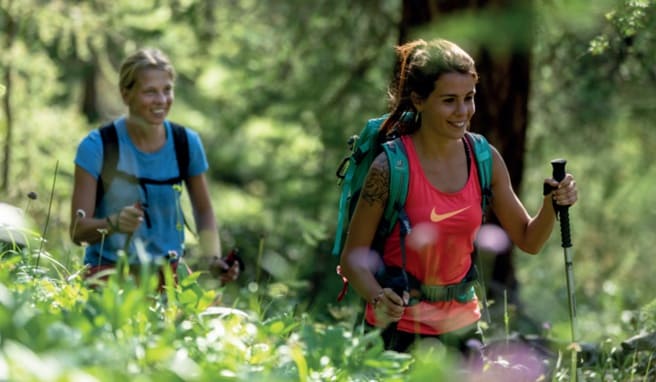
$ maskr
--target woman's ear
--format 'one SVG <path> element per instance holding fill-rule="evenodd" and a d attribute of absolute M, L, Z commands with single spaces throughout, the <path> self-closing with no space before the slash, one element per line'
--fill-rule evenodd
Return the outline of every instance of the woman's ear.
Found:
<path fill-rule="evenodd" d="M 129 105 L 129 100 L 130 90 L 124 88 L 120 91 L 123 102 L 126 106 Z"/>
<path fill-rule="evenodd" d="M 424 99 L 420 96 L 414 91 L 412 91 L 410 95 L 410 98 L 413 105 L 417 111 L 417 112 L 421 113 L 423 110 Z"/>

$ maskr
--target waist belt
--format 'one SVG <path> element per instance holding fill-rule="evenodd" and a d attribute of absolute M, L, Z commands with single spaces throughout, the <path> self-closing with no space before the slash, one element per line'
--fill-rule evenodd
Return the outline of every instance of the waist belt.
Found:
<path fill-rule="evenodd" d="M 472 301 L 475 296 L 474 286 L 476 285 L 475 279 L 474 281 L 464 282 L 448 285 L 427 285 L 421 284 L 419 290 L 421 296 L 414 298 L 416 299 L 415 303 L 421 300 L 434 302 L 455 300 L 462 303 Z"/>
<path fill-rule="evenodd" d="M 476 269 L 473 265 L 465 278 L 461 282 L 447 285 L 431 285 L 423 284 L 415 277 L 411 274 L 407 272 L 406 276 L 402 276 L 402 269 L 397 267 L 386 267 L 382 269 L 376 274 L 376 278 L 381 286 L 392 288 L 400 294 L 402 290 L 407 290 L 411 296 L 409 306 L 422 301 L 434 302 L 455 300 L 462 303 L 472 301 L 475 296 L 474 286 L 477 285 L 478 275 Z"/>

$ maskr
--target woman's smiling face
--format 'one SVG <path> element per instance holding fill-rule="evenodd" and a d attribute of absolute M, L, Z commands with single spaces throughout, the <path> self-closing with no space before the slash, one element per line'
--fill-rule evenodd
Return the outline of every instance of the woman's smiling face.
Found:
<path fill-rule="evenodd" d="M 435 82 L 435 87 L 426 99 L 421 99 L 414 93 L 413 102 L 417 111 L 421 113 L 421 129 L 430 129 L 439 134 L 454 138 L 461 138 L 468 127 L 471 119 L 475 112 L 475 104 L 474 100 L 476 80 L 471 74 L 453 72 L 441 75 Z"/>
<path fill-rule="evenodd" d="M 130 90 L 124 90 L 122 95 L 124 103 L 128 106 L 130 118 L 135 118 L 148 125 L 162 125 L 169 111 L 174 99 L 174 86 L 171 74 L 164 70 L 156 69 L 144 69 L 137 74 L 135 85 Z"/>

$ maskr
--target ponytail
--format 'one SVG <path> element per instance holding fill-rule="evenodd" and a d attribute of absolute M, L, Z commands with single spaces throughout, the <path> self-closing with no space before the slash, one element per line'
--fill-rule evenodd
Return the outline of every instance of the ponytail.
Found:
<path fill-rule="evenodd" d="M 396 47 L 396 53 L 398 57 L 394 79 L 388 92 L 390 99 L 390 112 L 388 117 L 381 126 L 379 133 L 382 136 L 388 136 L 395 132 L 399 134 L 407 134 L 411 132 L 409 128 L 413 127 L 405 123 L 401 123 L 405 112 L 416 112 L 410 98 L 410 91 L 405 89 L 407 82 L 409 70 L 411 66 L 413 55 L 418 47 L 424 47 L 428 44 L 424 40 L 420 39 Z"/>

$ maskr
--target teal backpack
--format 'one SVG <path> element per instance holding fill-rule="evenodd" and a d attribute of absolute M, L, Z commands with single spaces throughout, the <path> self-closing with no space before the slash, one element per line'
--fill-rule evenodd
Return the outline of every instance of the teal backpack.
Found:
<path fill-rule="evenodd" d="M 409 179 L 409 166 L 405 149 L 398 136 L 385 137 L 379 134 L 380 127 L 387 118 L 387 114 L 377 118 L 368 120 L 360 134 L 352 136 L 348 141 L 350 152 L 341 162 L 336 173 L 341 190 L 340 195 L 336 234 L 332 254 L 339 257 L 343 248 L 349 224 L 369 169 L 375 158 L 382 152 L 386 153 L 390 167 L 389 190 L 389 198 L 381 221 L 377 229 L 372 247 L 381 254 L 385 238 L 391 233 L 397 221 L 400 222 L 402 261 L 405 269 L 405 236 L 411 231 L 411 225 L 404 210 L 405 201 L 407 196 Z M 483 223 L 491 197 L 492 157 L 489 142 L 481 135 L 469 132 L 465 135 L 473 151 L 477 167 L 482 196 Z M 349 281 L 341 274 L 339 266 L 337 272 L 344 280 L 344 288 L 338 297 L 339 301 L 344 297 Z M 402 119 L 406 122 L 415 116 L 411 113 L 406 113 Z M 407 282 L 407 276 L 403 268 L 403 276 Z"/>

